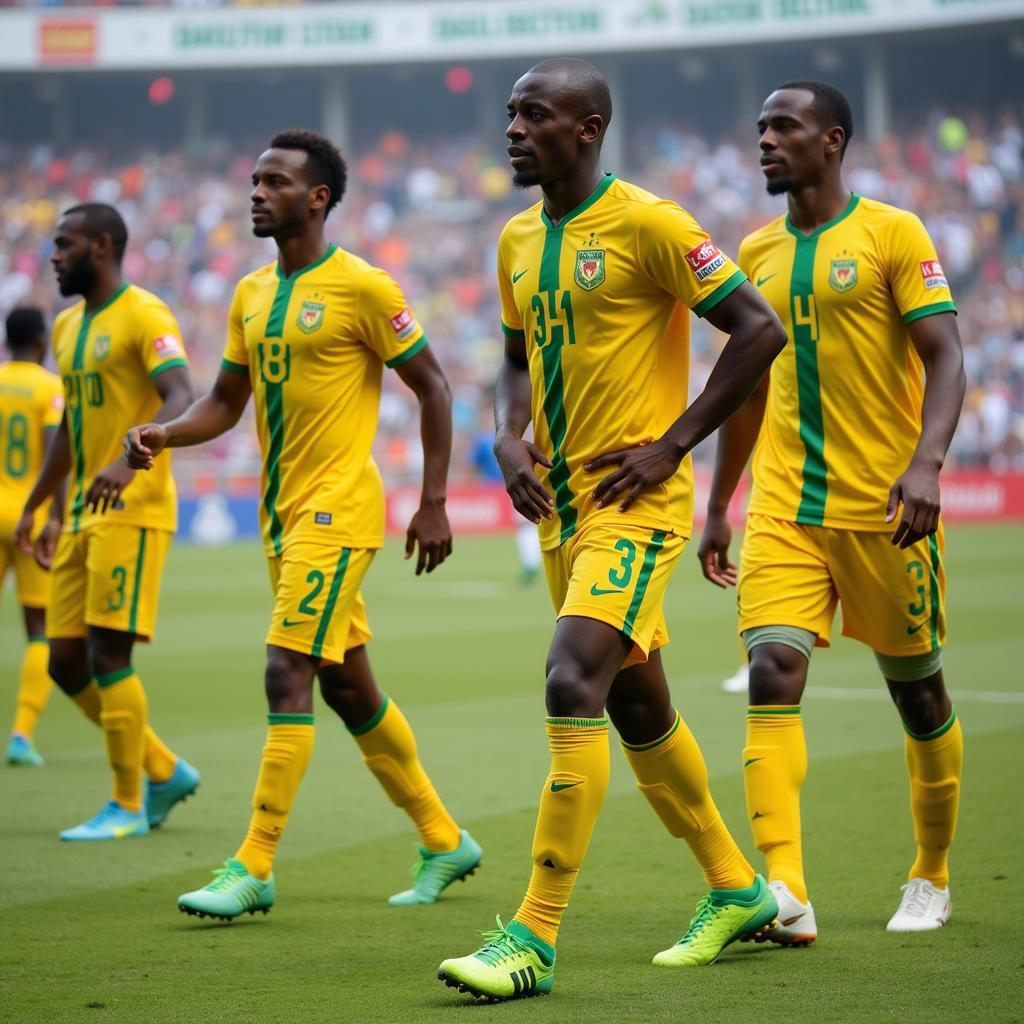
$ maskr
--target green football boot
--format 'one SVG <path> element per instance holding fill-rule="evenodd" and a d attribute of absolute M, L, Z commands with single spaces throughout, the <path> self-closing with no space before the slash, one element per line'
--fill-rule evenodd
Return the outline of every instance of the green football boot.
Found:
<path fill-rule="evenodd" d="M 497 916 L 497 930 L 481 933 L 486 943 L 472 955 L 444 960 L 438 968 L 438 978 L 448 986 L 487 1002 L 494 1002 L 551 993 L 556 950 L 535 935 L 529 928 L 514 920 L 506 928 Z"/>
<path fill-rule="evenodd" d="M 422 847 L 418 847 L 420 858 L 410 871 L 413 881 L 411 888 L 393 895 L 387 900 L 391 906 L 404 906 L 430 904 L 437 901 L 442 891 L 455 881 L 464 880 L 475 872 L 482 860 L 482 848 L 466 830 L 461 830 L 459 846 L 448 852 L 431 852 Z"/>
<path fill-rule="evenodd" d="M 684 935 L 673 947 L 657 954 L 653 959 L 653 965 L 668 967 L 701 966 L 714 963 L 726 946 L 735 941 L 754 939 L 767 934 L 775 925 L 778 908 L 776 900 L 763 877 L 756 874 L 754 883 L 747 889 L 737 890 L 712 889 L 698 904 L 697 911 Z"/>
<path fill-rule="evenodd" d="M 224 866 L 214 871 L 214 881 L 203 888 L 183 894 L 178 900 L 178 907 L 184 913 L 202 918 L 211 917 L 229 921 L 245 912 L 253 914 L 260 910 L 266 915 L 274 904 L 276 889 L 273 873 L 265 882 L 250 874 L 241 861 L 229 859 L 224 862 Z"/>
<path fill-rule="evenodd" d="M 32 740 L 20 733 L 11 735 L 6 751 L 6 762 L 11 765 L 22 766 L 31 766 L 38 767 L 44 765 L 44 759 L 38 752 Z"/>

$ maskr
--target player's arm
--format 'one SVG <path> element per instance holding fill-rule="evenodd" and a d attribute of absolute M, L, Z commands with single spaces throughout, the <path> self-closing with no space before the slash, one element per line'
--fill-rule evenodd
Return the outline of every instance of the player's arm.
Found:
<path fill-rule="evenodd" d="M 134 469 L 151 469 L 156 456 L 166 447 L 189 447 L 206 442 L 221 435 L 238 423 L 251 394 L 251 384 L 246 367 L 241 371 L 222 367 L 210 391 L 191 405 L 182 413 L 167 421 L 158 421 L 131 428 L 127 433 L 124 444 L 127 463 Z"/>
<path fill-rule="evenodd" d="M 496 432 L 493 450 L 503 476 L 507 491 L 517 512 L 535 524 L 553 515 L 554 500 L 537 477 L 534 469 L 535 463 L 551 468 L 551 462 L 536 445 L 522 438 L 531 420 L 531 387 L 525 338 L 521 332 L 506 333 L 504 357 L 497 376 L 494 405 Z"/>
<path fill-rule="evenodd" d="M 151 380 L 162 402 L 153 422 L 160 424 L 172 420 L 188 408 L 193 398 L 191 378 L 187 365 L 169 367 Z M 124 490 L 134 478 L 135 470 L 123 459 L 119 458 L 95 476 L 85 497 L 85 506 L 102 514 L 115 505 Z"/>
<path fill-rule="evenodd" d="M 71 467 L 71 452 L 65 411 L 57 428 L 51 434 L 43 467 L 27 499 L 15 531 L 15 543 L 27 554 L 33 554 L 33 533 L 36 511 L 47 499 L 51 499 L 50 513 L 51 519 L 57 514 L 57 532 L 59 536 L 62 507 L 57 507 L 64 497 L 64 482 Z"/>
<path fill-rule="evenodd" d="M 619 511 L 625 511 L 642 492 L 666 480 L 675 473 L 686 454 L 726 420 L 746 401 L 786 343 L 786 334 L 776 314 L 751 284 L 744 281 L 704 315 L 706 320 L 730 337 L 713 369 L 703 392 L 669 428 L 662 437 L 650 444 L 597 457 L 584 467 L 589 471 L 612 465 L 618 469 L 602 479 L 595 489 L 594 498 L 599 507 L 606 506 L 623 493 Z"/>
<path fill-rule="evenodd" d="M 955 431 L 963 403 L 966 387 L 962 348 L 955 313 L 943 312 L 915 320 L 907 326 L 911 341 L 924 365 L 926 378 L 922 412 L 922 430 L 909 466 L 895 482 L 889 492 L 886 521 L 892 522 L 903 507 L 892 538 L 893 545 L 906 548 L 934 532 L 938 527 L 940 508 L 939 475 Z"/>
<path fill-rule="evenodd" d="M 451 395 L 447 380 L 430 347 L 426 345 L 410 358 L 396 365 L 395 369 L 401 379 L 415 393 L 420 405 L 420 431 L 424 462 L 420 506 L 408 525 L 404 557 L 409 558 L 419 548 L 416 573 L 431 572 L 452 553 L 452 535 L 445 508 L 448 471 L 452 440 Z"/>
<path fill-rule="evenodd" d="M 755 445 L 763 419 L 768 396 L 769 376 L 766 372 L 746 402 L 723 423 L 718 432 L 718 443 L 704 529 L 698 550 L 698 558 L 705 578 L 721 588 L 735 585 L 737 581 L 737 566 L 729 560 L 729 548 L 732 537 L 732 530 L 728 518 L 728 508 Z"/>

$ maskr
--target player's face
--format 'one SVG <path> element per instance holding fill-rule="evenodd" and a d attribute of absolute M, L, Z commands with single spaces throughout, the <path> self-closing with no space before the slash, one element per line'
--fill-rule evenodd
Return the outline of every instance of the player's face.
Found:
<path fill-rule="evenodd" d="M 767 191 L 773 195 L 797 191 L 820 180 L 827 166 L 826 155 L 827 134 L 818 123 L 813 107 L 814 94 L 804 89 L 782 89 L 772 93 L 765 101 L 758 122 L 759 145 L 761 153 L 760 164 L 766 180 Z"/>
<path fill-rule="evenodd" d="M 257 237 L 273 237 L 286 236 L 300 232 L 306 228 L 310 220 L 312 188 L 306 180 L 305 171 L 307 156 L 303 150 L 269 149 L 260 156 L 252 173 L 253 190 L 250 195 L 253 232 Z"/>
<path fill-rule="evenodd" d="M 95 286 L 98 276 L 92 253 L 93 240 L 84 233 L 84 215 L 74 214 L 62 218 L 57 227 L 54 239 L 54 250 L 49 260 L 55 271 L 60 293 L 64 296 L 88 294 Z"/>
<path fill-rule="evenodd" d="M 571 102 L 565 94 L 563 76 L 556 74 L 531 74 L 524 76 L 515 84 L 507 108 L 509 123 L 505 133 L 509 143 L 507 149 L 513 171 L 513 184 L 520 188 L 553 183 L 575 172 L 579 156 L 578 144 L 582 125 Z"/>

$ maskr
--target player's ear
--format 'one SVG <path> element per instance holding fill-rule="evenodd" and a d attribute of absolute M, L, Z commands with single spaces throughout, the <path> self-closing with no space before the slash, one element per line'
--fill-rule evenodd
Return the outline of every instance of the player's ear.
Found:
<path fill-rule="evenodd" d="M 102 260 L 107 258 L 113 252 L 113 241 L 111 235 L 105 232 L 101 232 L 91 241 L 90 245 L 93 257 Z"/>
<path fill-rule="evenodd" d="M 841 127 L 834 126 L 826 132 L 825 139 L 825 150 L 828 155 L 841 154 L 843 145 L 845 141 L 845 133 Z"/>
<path fill-rule="evenodd" d="M 310 192 L 310 208 L 313 210 L 320 210 L 325 209 L 330 201 L 330 188 L 326 185 L 317 185 L 312 188 Z"/>
<path fill-rule="evenodd" d="M 580 124 L 578 137 L 580 141 L 586 144 L 592 144 L 600 140 L 603 134 L 604 126 L 603 118 L 597 114 L 592 114 L 582 120 Z"/>

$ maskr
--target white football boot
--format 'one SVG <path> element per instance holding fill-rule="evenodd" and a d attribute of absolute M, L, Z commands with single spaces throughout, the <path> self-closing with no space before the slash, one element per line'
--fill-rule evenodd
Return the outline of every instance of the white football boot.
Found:
<path fill-rule="evenodd" d="M 813 908 L 810 902 L 802 903 L 793 894 L 783 881 L 770 881 L 769 886 L 778 903 L 777 926 L 767 934 L 766 939 L 783 946 L 800 947 L 809 945 L 817 939 L 817 928 Z"/>
<path fill-rule="evenodd" d="M 949 888 L 940 889 L 928 880 L 917 877 L 901 887 L 903 893 L 899 907 L 886 926 L 887 932 L 911 932 L 933 930 L 943 927 L 951 917 L 951 897 Z"/>
<path fill-rule="evenodd" d="M 749 670 L 747 664 L 743 664 L 733 675 L 722 681 L 721 686 L 722 692 L 729 694 L 748 694 L 748 682 Z"/>

